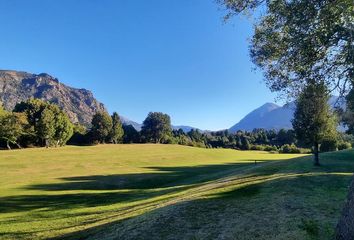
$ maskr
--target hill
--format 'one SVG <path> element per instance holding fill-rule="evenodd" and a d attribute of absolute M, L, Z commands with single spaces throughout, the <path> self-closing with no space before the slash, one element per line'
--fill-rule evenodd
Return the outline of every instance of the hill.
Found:
<path fill-rule="evenodd" d="M 281 129 L 291 129 L 292 125 L 291 121 L 293 117 L 295 108 L 295 104 L 293 101 L 282 106 L 277 105 L 273 103 L 267 103 L 256 109 L 252 111 L 243 118 L 236 124 L 228 130 L 233 133 L 239 130 L 251 131 L 256 128 L 261 128 L 269 130 L 272 129 L 278 130 Z M 330 98 L 329 103 L 332 107 L 339 107 L 345 109 L 345 103 L 337 97 L 334 96 Z M 341 127 L 338 129 L 342 130 L 345 128 Z"/>
<path fill-rule="evenodd" d="M 310 157 L 303 155 L 291 155 L 221 149 L 207 149 L 170 145 L 103 145 L 91 147 L 68 147 L 53 149 L 30 149 L 0 152 L 0 164 L 2 171 L 0 178 L 0 227 L 1 239 L 46 239 L 54 237 L 61 239 L 248 239 L 332 239 L 335 226 L 339 218 L 354 169 L 353 150 L 325 154 L 321 155 L 322 167 L 314 167 Z"/>
<path fill-rule="evenodd" d="M 85 125 L 89 125 L 94 114 L 98 111 L 106 111 L 106 110 L 103 104 L 96 100 L 91 92 L 85 89 L 78 89 L 67 86 L 59 81 L 58 79 L 45 73 L 37 74 L 16 71 L 0 70 L 0 100 L 7 110 L 12 110 L 17 103 L 32 98 L 37 98 L 57 104 L 67 113 L 69 117 L 74 123 L 78 122 Z"/>

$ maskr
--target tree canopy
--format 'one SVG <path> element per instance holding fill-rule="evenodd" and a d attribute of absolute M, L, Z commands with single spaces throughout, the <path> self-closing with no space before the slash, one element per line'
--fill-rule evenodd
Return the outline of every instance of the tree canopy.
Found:
<path fill-rule="evenodd" d="M 341 94 L 345 94 L 349 88 L 353 86 L 354 76 L 354 5 L 352 0 L 276 0 L 219 0 L 229 11 L 225 18 L 241 13 L 254 13 L 257 19 L 254 35 L 251 40 L 250 53 L 253 63 L 263 70 L 268 87 L 273 91 L 283 93 L 287 96 L 293 97 L 299 94 L 309 81 L 324 82 L 329 88 L 338 90 Z M 263 15 L 258 12 L 259 7 L 263 10 Z"/>
<path fill-rule="evenodd" d="M 69 140 L 73 133 L 73 126 L 68 117 L 58 106 L 38 99 L 29 99 L 28 101 L 17 104 L 14 109 L 14 112 L 21 113 L 25 113 L 30 128 L 27 132 L 31 131 L 31 143 L 37 143 L 43 146 L 60 146 L 65 145 L 68 140 Z"/>
<path fill-rule="evenodd" d="M 315 161 L 315 165 L 319 165 L 319 145 L 326 139 L 335 139 L 337 134 L 336 128 L 337 124 L 336 118 L 330 109 L 328 102 L 329 96 L 325 84 L 312 83 L 308 85 L 300 95 L 298 99 L 293 121 L 292 121 L 295 132 L 298 139 L 314 147 Z"/>
<path fill-rule="evenodd" d="M 159 112 L 150 112 L 145 120 L 144 120 L 141 132 L 142 137 L 143 137 L 146 142 L 161 143 L 162 143 L 170 137 L 172 133 L 171 120 L 169 115 Z"/>

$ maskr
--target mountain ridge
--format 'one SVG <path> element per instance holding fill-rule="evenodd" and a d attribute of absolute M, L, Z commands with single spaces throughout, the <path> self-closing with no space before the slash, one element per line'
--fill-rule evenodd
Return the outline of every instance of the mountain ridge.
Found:
<path fill-rule="evenodd" d="M 107 111 L 103 104 L 98 101 L 93 95 L 91 91 L 81 88 L 73 88 L 62 83 L 56 78 L 46 73 L 34 74 L 23 71 L 7 70 L 0 70 L 0 100 L 3 104 L 5 109 L 12 111 L 16 104 L 22 101 L 25 101 L 31 98 L 36 98 L 56 104 L 67 113 L 71 121 L 75 123 L 80 123 L 85 125 L 89 125 L 94 114 L 99 111 Z"/>

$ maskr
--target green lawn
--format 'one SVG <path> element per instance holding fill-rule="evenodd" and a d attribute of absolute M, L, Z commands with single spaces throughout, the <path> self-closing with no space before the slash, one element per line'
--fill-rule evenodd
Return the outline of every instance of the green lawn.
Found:
<path fill-rule="evenodd" d="M 106 145 L 90 147 L 68 147 L 53 149 L 30 149 L 0 152 L 0 239 L 43 239 L 55 237 L 62 239 L 210 239 L 330 239 L 340 214 L 354 168 L 354 151 L 350 150 L 320 155 L 324 166 L 314 167 L 309 156 L 299 155 L 274 154 L 263 152 L 216 149 L 205 149 L 171 145 L 150 145 Z"/>

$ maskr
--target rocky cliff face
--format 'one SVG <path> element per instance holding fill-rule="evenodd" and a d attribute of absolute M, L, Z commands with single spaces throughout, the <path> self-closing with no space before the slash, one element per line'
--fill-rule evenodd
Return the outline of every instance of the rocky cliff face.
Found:
<path fill-rule="evenodd" d="M 59 105 L 68 115 L 74 124 L 78 122 L 85 125 L 89 125 L 94 114 L 98 111 L 106 111 L 104 105 L 96 100 L 91 92 L 85 89 L 78 89 L 67 86 L 59 82 L 59 80 L 45 73 L 38 74 L 30 74 L 32 73 L 14 71 L 0 70 L 0 99 L 6 110 L 12 110 L 17 103 L 24 101 L 30 98 L 38 98 Z"/>

